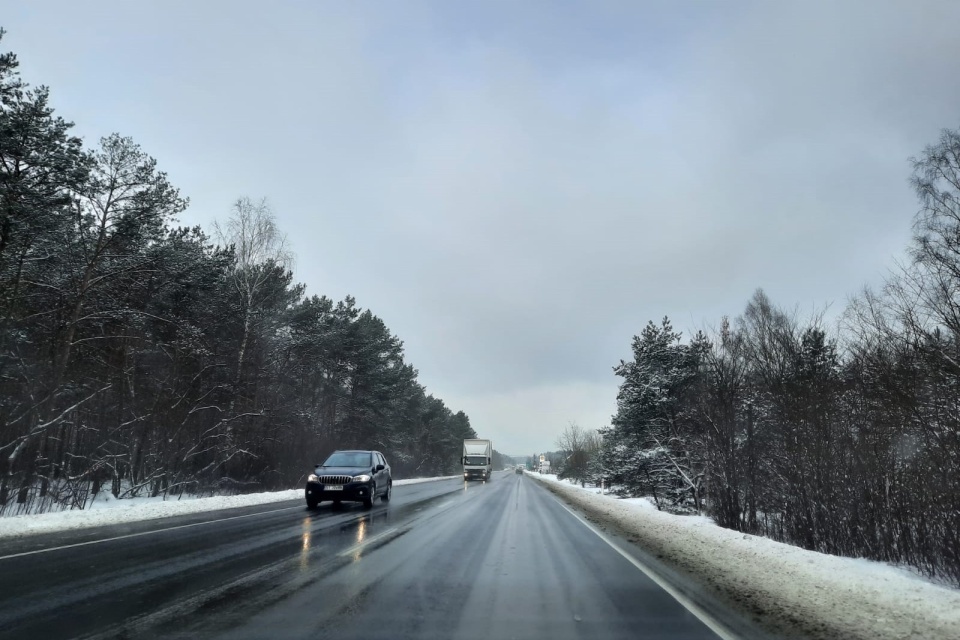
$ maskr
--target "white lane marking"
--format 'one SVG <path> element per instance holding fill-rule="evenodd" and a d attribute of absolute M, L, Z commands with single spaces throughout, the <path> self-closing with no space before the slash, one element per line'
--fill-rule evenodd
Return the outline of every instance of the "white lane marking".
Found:
<path fill-rule="evenodd" d="M 338 554 L 338 556 L 345 557 L 355 554 L 371 544 L 377 542 L 398 531 L 398 527 L 393 527 L 352 546 Z"/>
<path fill-rule="evenodd" d="M 558 504 L 618 553 L 646 575 L 654 582 L 668 593 L 723 640 L 737 640 L 737 636 L 733 634 L 695 603 L 678 591 L 639 561 L 621 548 L 591 524 L 561 502 L 555 497 L 551 495 Z"/>
<path fill-rule="evenodd" d="M 0 556 L 0 561 L 20 557 L 66 549 L 143 536 L 163 532 L 200 526 L 213 523 L 222 522 L 297 509 L 303 509 L 302 505 L 248 514 L 176 526 L 101 539 L 59 546 L 18 553 L 4 556 Z"/>

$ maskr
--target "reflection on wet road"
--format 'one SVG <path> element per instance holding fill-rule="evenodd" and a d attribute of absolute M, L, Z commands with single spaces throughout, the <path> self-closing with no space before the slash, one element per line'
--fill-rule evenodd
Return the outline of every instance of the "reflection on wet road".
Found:
<path fill-rule="evenodd" d="M 302 526 L 303 531 L 302 536 L 302 543 L 299 566 L 301 571 L 307 571 L 309 564 L 309 555 L 311 543 L 312 530 L 311 523 L 311 519 L 308 517 L 303 519 Z"/>

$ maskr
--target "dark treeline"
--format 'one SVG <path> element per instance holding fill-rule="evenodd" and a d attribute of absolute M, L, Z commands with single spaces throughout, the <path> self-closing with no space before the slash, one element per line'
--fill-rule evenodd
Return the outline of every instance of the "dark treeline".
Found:
<path fill-rule="evenodd" d="M 759 290 L 739 317 L 683 342 L 668 320 L 649 324 L 633 342 L 633 359 L 614 368 L 621 381 L 616 413 L 589 471 L 594 480 L 603 470 L 623 494 L 653 496 L 659 507 L 676 511 L 706 511 L 723 527 L 766 536 L 821 552 L 909 564 L 928 574 L 960 581 L 960 134 L 948 130 L 914 162 L 913 184 L 921 201 L 908 263 L 900 266 L 881 291 L 866 290 L 851 301 L 836 330 L 828 330 L 816 317 L 806 319 L 776 306 Z"/>
<path fill-rule="evenodd" d="M 260 490 L 294 486 L 332 448 L 362 447 L 383 450 L 398 476 L 457 473 L 463 438 L 476 437 L 464 412 L 454 413 L 417 382 L 417 371 L 404 360 L 403 344 L 372 312 L 357 307 L 353 297 L 338 302 L 306 294 L 289 269 L 291 257 L 265 203 L 238 199 L 227 223 L 216 228 L 215 243 L 199 228 L 177 228 L 175 217 L 188 205 L 154 161 L 128 138 L 112 134 L 91 150 L 70 134 L 71 125 L 53 113 L 46 88 L 29 88 L 19 77 L 14 54 L 0 56 L 0 514 L 84 506 L 92 495 L 104 490 L 125 496 Z"/>

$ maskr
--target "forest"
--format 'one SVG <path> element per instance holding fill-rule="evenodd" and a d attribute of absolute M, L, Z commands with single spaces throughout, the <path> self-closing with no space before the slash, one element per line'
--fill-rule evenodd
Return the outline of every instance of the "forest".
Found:
<path fill-rule="evenodd" d="M 593 431 L 571 423 L 557 441 L 562 476 L 582 483 L 607 481 L 622 496 L 650 496 L 659 508 L 677 513 L 706 513 L 722 526 L 826 553 L 898 563 L 960 586 L 960 210 L 960 131 L 947 130 L 915 160 L 910 180 L 919 202 L 908 252 L 877 290 L 866 288 L 852 297 L 835 322 L 825 323 L 823 312 L 808 317 L 777 305 L 758 289 L 737 318 L 721 318 L 715 328 L 698 331 L 685 340 L 668 318 L 649 323 L 632 341 L 632 360 L 619 362 L 612 371 L 620 378 L 617 408 L 609 426 Z"/>
<path fill-rule="evenodd" d="M 458 473 L 462 439 L 476 437 L 468 417 L 427 392 L 404 354 L 403 344 L 378 317 L 349 297 L 339 301 L 311 294 L 292 277 L 292 255 L 267 201 L 242 197 L 224 205 L 224 221 L 211 230 L 177 225 L 188 203 L 152 158 L 129 137 L 111 134 L 91 148 L 71 133 L 72 124 L 53 111 L 47 87 L 32 87 L 21 78 L 15 53 L 0 55 L 0 516 L 87 506 L 94 495 L 107 490 L 117 497 L 197 495 L 271 490 L 296 486 L 334 448 L 369 448 L 383 451 L 398 478 Z"/>

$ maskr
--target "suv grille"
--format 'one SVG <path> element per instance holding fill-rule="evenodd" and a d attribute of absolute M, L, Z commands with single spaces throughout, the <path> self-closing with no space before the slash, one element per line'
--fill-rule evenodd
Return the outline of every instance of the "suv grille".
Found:
<path fill-rule="evenodd" d="M 321 484 L 344 485 L 349 483 L 353 480 L 351 476 L 334 475 L 326 475 L 324 476 L 319 476 L 318 480 Z"/>

